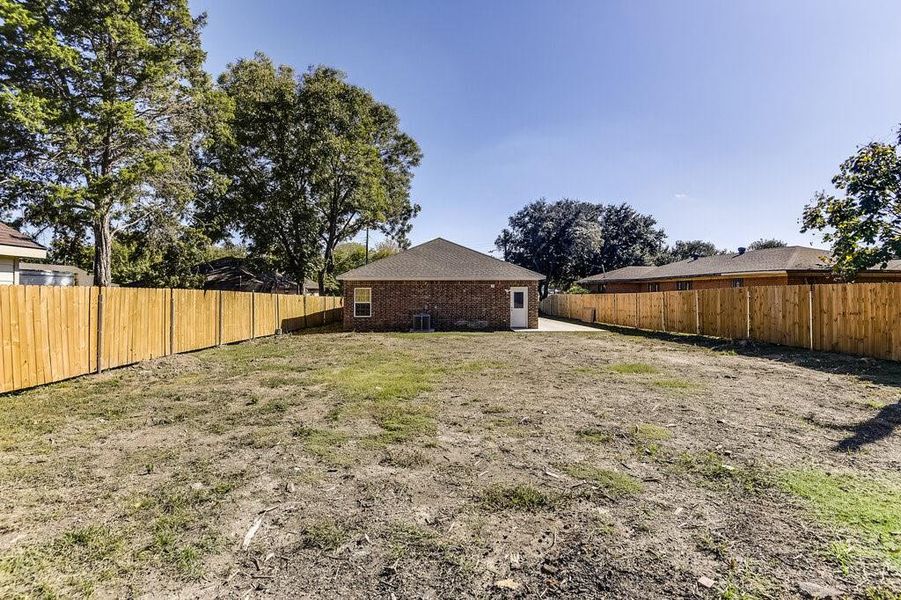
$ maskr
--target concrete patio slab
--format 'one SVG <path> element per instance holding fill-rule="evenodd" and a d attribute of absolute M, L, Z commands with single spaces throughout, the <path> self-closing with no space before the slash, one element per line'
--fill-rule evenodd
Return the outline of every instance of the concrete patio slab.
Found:
<path fill-rule="evenodd" d="M 554 319 L 546 317 L 539 317 L 539 327 L 536 329 L 517 329 L 513 331 L 526 333 L 531 332 L 570 332 L 577 331 L 588 332 L 592 331 L 596 332 L 600 330 L 594 327 L 569 321 Z"/>

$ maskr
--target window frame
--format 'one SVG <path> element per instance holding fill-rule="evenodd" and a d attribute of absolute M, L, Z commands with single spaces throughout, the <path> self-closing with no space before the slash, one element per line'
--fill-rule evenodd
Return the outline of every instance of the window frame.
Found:
<path fill-rule="evenodd" d="M 693 287 L 691 279 L 684 281 L 677 281 L 676 284 L 677 291 L 691 291 Z"/>
<path fill-rule="evenodd" d="M 373 313 L 372 306 L 372 287 L 355 287 L 353 292 L 354 318 L 371 318 Z M 366 290 L 369 297 L 368 301 L 357 301 L 358 292 Z M 364 315 L 358 314 L 358 305 L 362 305 L 360 304 L 369 306 L 368 314 Z"/>
<path fill-rule="evenodd" d="M 745 287 L 744 282 L 744 278 L 733 278 L 731 283 L 731 287 L 736 288 L 740 288 Z"/>
<path fill-rule="evenodd" d="M 658 282 L 648 283 L 648 291 L 651 292 L 659 292 L 660 290 L 660 283 Z"/>
<path fill-rule="evenodd" d="M 526 292 L 519 290 L 512 290 L 512 309 L 516 310 L 520 310 L 525 309 L 526 299 Z M 516 305 L 517 294 L 521 295 L 521 301 L 519 306 Z"/>

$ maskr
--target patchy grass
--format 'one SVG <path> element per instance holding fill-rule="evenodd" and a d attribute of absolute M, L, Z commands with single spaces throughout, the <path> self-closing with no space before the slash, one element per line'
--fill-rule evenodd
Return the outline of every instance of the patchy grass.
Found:
<path fill-rule="evenodd" d="M 350 531 L 346 525 L 331 519 L 326 519 L 310 523 L 302 530 L 300 538 L 302 547 L 330 551 L 334 551 L 350 539 Z"/>
<path fill-rule="evenodd" d="M 491 486 L 482 491 L 478 498 L 479 503 L 485 507 L 495 510 L 512 510 L 533 511 L 554 509 L 559 499 L 552 495 L 543 492 L 533 486 L 526 484 L 516 484 L 511 486 L 497 485 Z"/>
<path fill-rule="evenodd" d="M 786 472 L 779 479 L 780 485 L 786 490 L 803 500 L 808 507 L 818 518 L 857 536 L 859 544 L 846 545 L 842 555 L 849 557 L 858 552 L 863 555 L 876 554 L 901 569 L 901 482 L 895 478 L 882 480 L 850 474 L 832 474 L 815 469 L 806 469 Z"/>
<path fill-rule="evenodd" d="M 138 497 L 132 504 L 135 521 L 148 526 L 150 539 L 143 548 L 139 550 L 138 556 L 171 571 L 181 578 L 196 579 L 204 574 L 203 559 L 218 548 L 219 534 L 214 523 L 208 518 L 214 513 L 217 503 L 244 480 L 244 473 L 235 473 L 218 479 L 211 484 L 196 482 L 190 484 L 174 483 L 159 488 L 152 493 Z"/>
<path fill-rule="evenodd" d="M 635 375 L 636 374 L 642 374 L 642 375 L 659 373 L 659 369 L 650 364 L 637 362 L 639 363 L 620 363 L 609 365 L 606 370 L 611 373 Z"/>
<path fill-rule="evenodd" d="M 605 495 L 616 497 L 632 495 L 640 493 L 642 489 L 640 481 L 626 474 L 614 470 L 599 468 L 589 464 L 579 463 L 566 466 L 563 470 L 569 475 L 574 478 L 590 482 L 598 486 Z"/>
<path fill-rule="evenodd" d="M 738 483 L 744 491 L 753 492 L 769 487 L 771 483 L 764 473 L 754 467 L 735 465 L 728 461 L 722 456 L 714 452 L 707 451 L 697 453 L 685 452 L 676 457 L 675 469 L 679 472 L 697 475 L 710 482 L 724 484 Z"/>
<path fill-rule="evenodd" d="M 218 582 L 232 576 L 226 595 L 264 585 L 274 598 L 305 588 L 311 595 L 423 597 L 437 590 L 450 598 L 492 594 L 494 582 L 512 579 L 525 595 L 577 596 L 600 575 L 610 597 L 661 597 L 693 589 L 702 574 L 717 579 L 711 598 L 779 598 L 796 594 L 795 583 L 814 571 L 869 600 L 898 600 L 897 535 L 897 479 L 886 475 L 899 461 L 893 434 L 866 442 L 866 452 L 850 455 L 832 448 L 876 416 L 865 401 L 894 400 L 901 367 L 824 355 L 778 366 L 744 348 L 741 359 L 654 337 L 608 333 L 524 336 L 510 333 L 435 336 L 340 333 L 280 338 L 192 353 L 2 397 L 0 415 L 0 598 L 201 596 Z M 849 475 L 852 484 L 778 483 L 780 466 L 815 463 Z M 251 517 L 264 516 L 250 555 L 239 549 Z M 832 429 L 791 426 L 821 409 Z M 740 426 L 724 429 L 710 424 L 726 405 Z M 806 516 L 808 536 L 785 536 Z M 688 399 L 682 381 L 698 386 Z M 863 373 L 859 378 L 836 376 L 846 370 Z M 722 374 L 734 371 L 744 385 Z"/>
<path fill-rule="evenodd" d="M 672 438 L 672 433 L 668 428 L 648 423 L 639 423 L 633 427 L 630 433 L 634 440 L 641 442 L 651 442 L 668 440 Z"/>
<path fill-rule="evenodd" d="M 593 428 L 588 428 L 576 431 L 577 438 L 582 441 L 594 444 L 604 444 L 609 443 L 612 439 L 612 435 L 608 432 L 601 429 Z"/>
<path fill-rule="evenodd" d="M 389 448 L 381 463 L 400 468 L 419 468 L 428 465 L 431 461 L 428 455 L 423 451 L 417 448 L 409 449 L 401 447 L 399 448 Z"/>
<path fill-rule="evenodd" d="M 349 438 L 346 434 L 332 429 L 318 429 L 301 425 L 294 428 L 291 434 L 294 438 L 300 440 L 305 451 L 314 456 L 328 463 L 341 463 L 339 451 Z"/>
<path fill-rule="evenodd" d="M 399 352 L 373 351 L 363 354 L 345 365 L 334 368 L 323 368 L 312 373 L 311 377 L 313 381 L 327 384 L 339 393 L 342 398 L 352 401 L 410 401 L 423 392 L 431 390 L 443 373 L 443 369 L 437 365 Z"/>
<path fill-rule="evenodd" d="M 93 595 L 97 585 L 128 572 L 132 568 L 122 537 L 107 527 L 93 525 L 67 531 L 45 544 L 34 544 L 0 559 L 0 592 L 11 593 L 10 597 L 54 598 L 76 596 L 87 597 Z"/>

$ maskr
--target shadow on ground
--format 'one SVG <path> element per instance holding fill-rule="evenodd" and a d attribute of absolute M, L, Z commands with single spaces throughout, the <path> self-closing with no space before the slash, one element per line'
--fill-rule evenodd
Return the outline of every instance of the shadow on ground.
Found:
<path fill-rule="evenodd" d="M 842 428 L 849 431 L 853 431 L 852 435 L 838 443 L 834 449 L 841 452 L 853 452 L 859 450 L 865 445 L 876 442 L 891 435 L 895 429 L 901 426 L 901 401 L 881 408 L 876 415 L 856 425 Z"/>
<path fill-rule="evenodd" d="M 853 376 L 866 381 L 885 386 L 901 387 L 901 363 L 851 355 L 783 346 L 747 340 L 732 340 L 687 334 L 659 332 L 608 325 L 592 324 L 591 327 L 601 330 L 614 332 L 626 336 L 673 342 L 700 347 L 715 351 L 733 353 L 740 355 L 767 359 L 828 373 Z M 588 325 L 580 321 L 555 318 L 557 320 Z"/>

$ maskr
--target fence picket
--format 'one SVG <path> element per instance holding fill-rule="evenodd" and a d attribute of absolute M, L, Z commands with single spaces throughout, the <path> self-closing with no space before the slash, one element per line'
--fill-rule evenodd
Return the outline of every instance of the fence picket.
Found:
<path fill-rule="evenodd" d="M 307 311 L 306 297 L 248 293 L 165 289 L 27 286 L 0 286 L 0 393 L 13 391 L 115 367 L 176 353 L 272 335 L 280 328 L 287 332 L 338 320 L 343 298 L 316 298 Z"/>
<path fill-rule="evenodd" d="M 688 333 L 735 339 L 743 338 L 782 345 L 839 352 L 892 360 L 901 361 L 901 283 L 858 283 L 808 286 L 771 286 L 664 292 L 577 295 L 559 294 L 550 296 L 541 302 L 541 311 L 546 315 L 580 319 L 582 314 L 577 307 L 595 307 L 595 322 L 659 331 Z"/>

